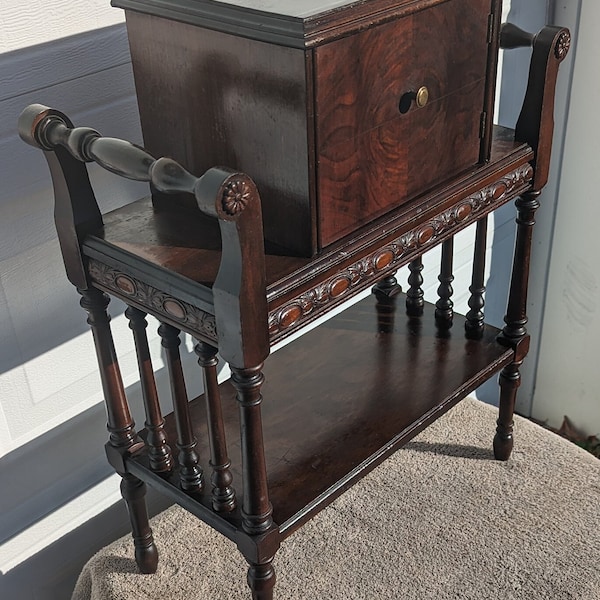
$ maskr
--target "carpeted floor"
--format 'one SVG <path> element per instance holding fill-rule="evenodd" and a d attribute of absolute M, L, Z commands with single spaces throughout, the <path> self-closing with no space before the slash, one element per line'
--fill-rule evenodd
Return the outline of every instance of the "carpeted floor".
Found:
<path fill-rule="evenodd" d="M 475 600 L 513 599 L 540 600 L 558 599 L 595 600 L 600 599 L 600 461 L 570 443 L 525 420 L 517 419 L 515 451 L 509 463 L 494 462 L 490 446 L 497 410 L 468 398 L 285 541 L 274 562 L 278 579 L 275 595 L 278 600 L 322 599 Z M 172 508 L 154 519 L 153 526 L 161 558 L 157 575 L 140 575 L 136 571 L 130 538 L 119 540 L 93 557 L 83 570 L 71 600 L 234 600 L 251 598 L 245 583 L 246 566 L 234 545 L 179 508 Z"/>

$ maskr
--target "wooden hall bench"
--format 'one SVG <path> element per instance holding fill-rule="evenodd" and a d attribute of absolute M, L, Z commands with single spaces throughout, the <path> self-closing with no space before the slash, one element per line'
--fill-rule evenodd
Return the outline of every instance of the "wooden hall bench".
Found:
<path fill-rule="evenodd" d="M 264 234 L 261 198 L 253 179 L 239 170 L 213 166 L 197 178 L 172 159 L 157 159 L 139 147 L 72 124 L 61 112 L 35 104 L 25 109 L 18 124 L 22 139 L 44 151 L 52 174 L 55 193 L 55 220 L 68 278 L 79 291 L 94 337 L 108 416 L 107 458 L 122 478 L 121 490 L 130 514 L 137 563 L 143 573 L 155 572 L 158 558 L 144 502 L 146 484 L 152 485 L 236 543 L 249 564 L 248 580 L 254 599 L 272 599 L 275 576 L 272 561 L 282 541 L 361 477 L 490 377 L 500 372 L 500 411 L 494 443 L 495 458 L 507 461 L 513 446 L 513 413 L 521 365 L 528 349 L 526 305 L 532 230 L 540 192 L 547 180 L 552 136 L 553 98 L 558 66 L 569 48 L 569 32 L 549 26 L 533 37 L 507 26 L 502 34 L 503 46 L 533 45 L 528 91 L 515 131 L 489 125 L 489 151 L 482 147 L 485 157 L 415 192 L 415 196 L 361 222 L 353 232 L 310 241 L 310 252 L 290 251 Z M 484 323 L 483 302 L 487 216 L 516 197 L 517 235 L 505 328 L 500 331 Z M 106 314 L 110 295 L 125 301 L 136 348 L 146 411 L 145 429 L 137 432 L 130 413 Z M 83 163 L 95 162 L 118 175 L 148 182 L 161 203 L 145 198 L 102 217 Z M 453 236 L 476 222 L 470 308 L 465 318 L 454 313 L 452 299 Z M 145 333 L 147 313 L 157 318 L 170 376 L 174 412 L 162 416 Z M 204 395 L 189 402 L 180 361 L 180 331 L 193 335 L 204 380 Z M 372 285 L 374 294 L 269 357 L 270 347 Z M 423 301 L 422 253 L 441 243 L 439 300 L 433 306 Z M 421 88 L 400 102 L 400 113 L 422 110 L 428 102 Z M 216 378 L 217 352 L 231 366 L 232 378 L 219 386 Z M 404 296 L 393 273 L 402 265 L 410 265 L 409 288 Z M 169 194 L 185 195 L 187 202 L 168 204 Z M 488 34 L 497 47 L 500 34 L 497 26 Z M 407 311 L 398 310 L 403 297 Z"/>

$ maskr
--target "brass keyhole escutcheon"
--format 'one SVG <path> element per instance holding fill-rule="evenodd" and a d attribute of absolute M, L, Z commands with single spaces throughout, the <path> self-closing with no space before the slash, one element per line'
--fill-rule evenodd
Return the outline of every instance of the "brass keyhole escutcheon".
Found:
<path fill-rule="evenodd" d="M 416 92 L 412 91 L 405 93 L 401 98 L 399 104 L 399 111 L 403 114 L 409 110 L 414 100 L 414 102 L 417 108 L 423 108 L 428 103 L 429 97 L 429 92 L 427 86 L 421 86 Z"/>

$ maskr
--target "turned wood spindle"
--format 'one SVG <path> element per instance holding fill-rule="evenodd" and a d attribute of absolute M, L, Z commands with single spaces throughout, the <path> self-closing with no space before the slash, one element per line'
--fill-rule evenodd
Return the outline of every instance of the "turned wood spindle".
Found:
<path fill-rule="evenodd" d="M 408 266 L 410 274 L 408 278 L 409 288 L 406 295 L 406 311 L 409 316 L 420 316 L 423 314 L 424 300 L 424 292 L 422 288 L 423 280 L 422 274 L 423 267 L 422 258 L 418 256 L 418 258 L 410 262 Z"/>
<path fill-rule="evenodd" d="M 439 285 L 437 291 L 439 298 L 436 303 L 435 316 L 436 323 L 439 327 L 446 328 L 451 327 L 453 320 L 453 303 L 451 299 L 453 293 L 452 282 L 454 281 L 453 268 L 454 239 L 452 236 L 442 244 L 442 251 L 440 273 L 438 277 Z"/>
<path fill-rule="evenodd" d="M 468 302 L 469 310 L 466 315 L 465 328 L 467 337 L 474 338 L 479 338 L 483 334 L 484 328 L 484 310 L 485 302 L 484 295 L 486 290 L 485 285 L 486 244 L 487 238 L 488 216 L 486 216 L 477 222 L 474 254 L 471 284 L 469 288 L 470 296 Z"/>
<path fill-rule="evenodd" d="M 231 464 L 228 456 L 226 438 L 222 411 L 221 400 L 217 377 L 217 368 L 218 364 L 217 349 L 203 342 L 199 341 L 195 347 L 195 351 L 198 357 L 198 363 L 202 368 L 210 450 L 210 465 L 213 470 L 211 478 L 212 490 L 212 504 L 215 511 L 220 512 L 230 512 L 237 506 L 235 491 L 232 486 L 233 478 L 230 468 Z"/>
<path fill-rule="evenodd" d="M 145 426 L 147 431 L 147 436 L 145 442 L 148 454 L 150 468 L 157 472 L 167 472 L 172 469 L 173 461 L 164 426 L 165 424 L 161 411 L 151 359 L 146 331 L 147 326 L 146 313 L 130 305 L 124 312 L 129 321 L 129 326 L 133 334 L 136 351 L 146 418 Z"/>
<path fill-rule="evenodd" d="M 146 487 L 139 479 L 126 473 L 123 463 L 122 454 L 133 447 L 139 440 L 135 432 L 135 425 L 130 412 L 117 359 L 110 327 L 110 316 L 106 310 L 110 301 L 109 296 L 94 288 L 79 291 L 82 297 L 80 304 L 88 314 L 87 321 L 91 328 L 94 340 L 107 413 L 107 426 L 109 433 L 109 441 L 107 445 L 107 456 L 112 465 L 122 478 L 121 487 L 121 494 L 126 503 L 132 528 L 136 561 L 142 573 L 154 573 L 157 567 L 158 555 L 149 523 L 145 500 Z"/>
<path fill-rule="evenodd" d="M 178 438 L 176 444 L 179 451 L 178 456 L 180 483 L 183 490 L 191 492 L 201 491 L 203 484 L 203 473 L 199 463 L 199 457 L 195 449 L 197 444 L 192 426 L 188 403 L 188 398 L 181 361 L 179 349 L 180 342 L 179 330 L 170 325 L 164 323 L 159 326 L 158 332 L 162 339 L 162 345 L 166 351 L 166 359 L 169 375 L 173 402 L 174 414 Z"/>
<path fill-rule="evenodd" d="M 107 412 L 107 426 L 109 433 L 109 444 L 116 448 L 128 448 L 138 441 L 125 392 L 117 359 L 110 327 L 110 316 L 107 311 L 110 299 L 106 294 L 94 288 L 86 290 L 79 290 L 82 297 L 80 304 L 88 314 L 87 322 L 91 327 L 98 361 L 102 387 L 104 393 Z"/>

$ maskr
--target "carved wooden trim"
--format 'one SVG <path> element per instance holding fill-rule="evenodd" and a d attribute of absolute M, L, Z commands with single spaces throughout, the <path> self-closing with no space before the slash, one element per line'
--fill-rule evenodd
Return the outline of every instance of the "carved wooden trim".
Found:
<path fill-rule="evenodd" d="M 247 182 L 242 179 L 233 179 L 228 183 L 223 191 L 222 202 L 224 212 L 233 217 L 243 211 L 251 197 L 252 191 Z"/>
<path fill-rule="evenodd" d="M 556 43 L 554 51 L 557 59 L 561 61 L 565 58 L 570 48 L 571 44 L 571 36 L 569 31 L 563 31 L 560 35 Z"/>
<path fill-rule="evenodd" d="M 176 298 L 110 266 L 104 264 L 94 259 L 90 259 L 88 265 L 88 272 L 93 281 L 115 294 L 126 301 L 129 299 L 159 318 L 163 316 L 187 329 L 216 342 L 218 340 L 214 316 L 196 307 Z"/>
<path fill-rule="evenodd" d="M 436 216 L 347 267 L 335 275 L 278 308 L 269 315 L 269 332 L 272 337 L 278 338 L 315 317 L 322 307 L 336 303 L 352 288 L 362 289 L 375 282 L 394 269 L 438 242 L 451 230 L 462 228 L 476 220 L 491 207 L 502 204 L 513 195 L 516 190 L 532 180 L 534 172 L 531 164 L 526 164 L 507 174 L 493 184 L 459 201 L 444 212 Z"/>

